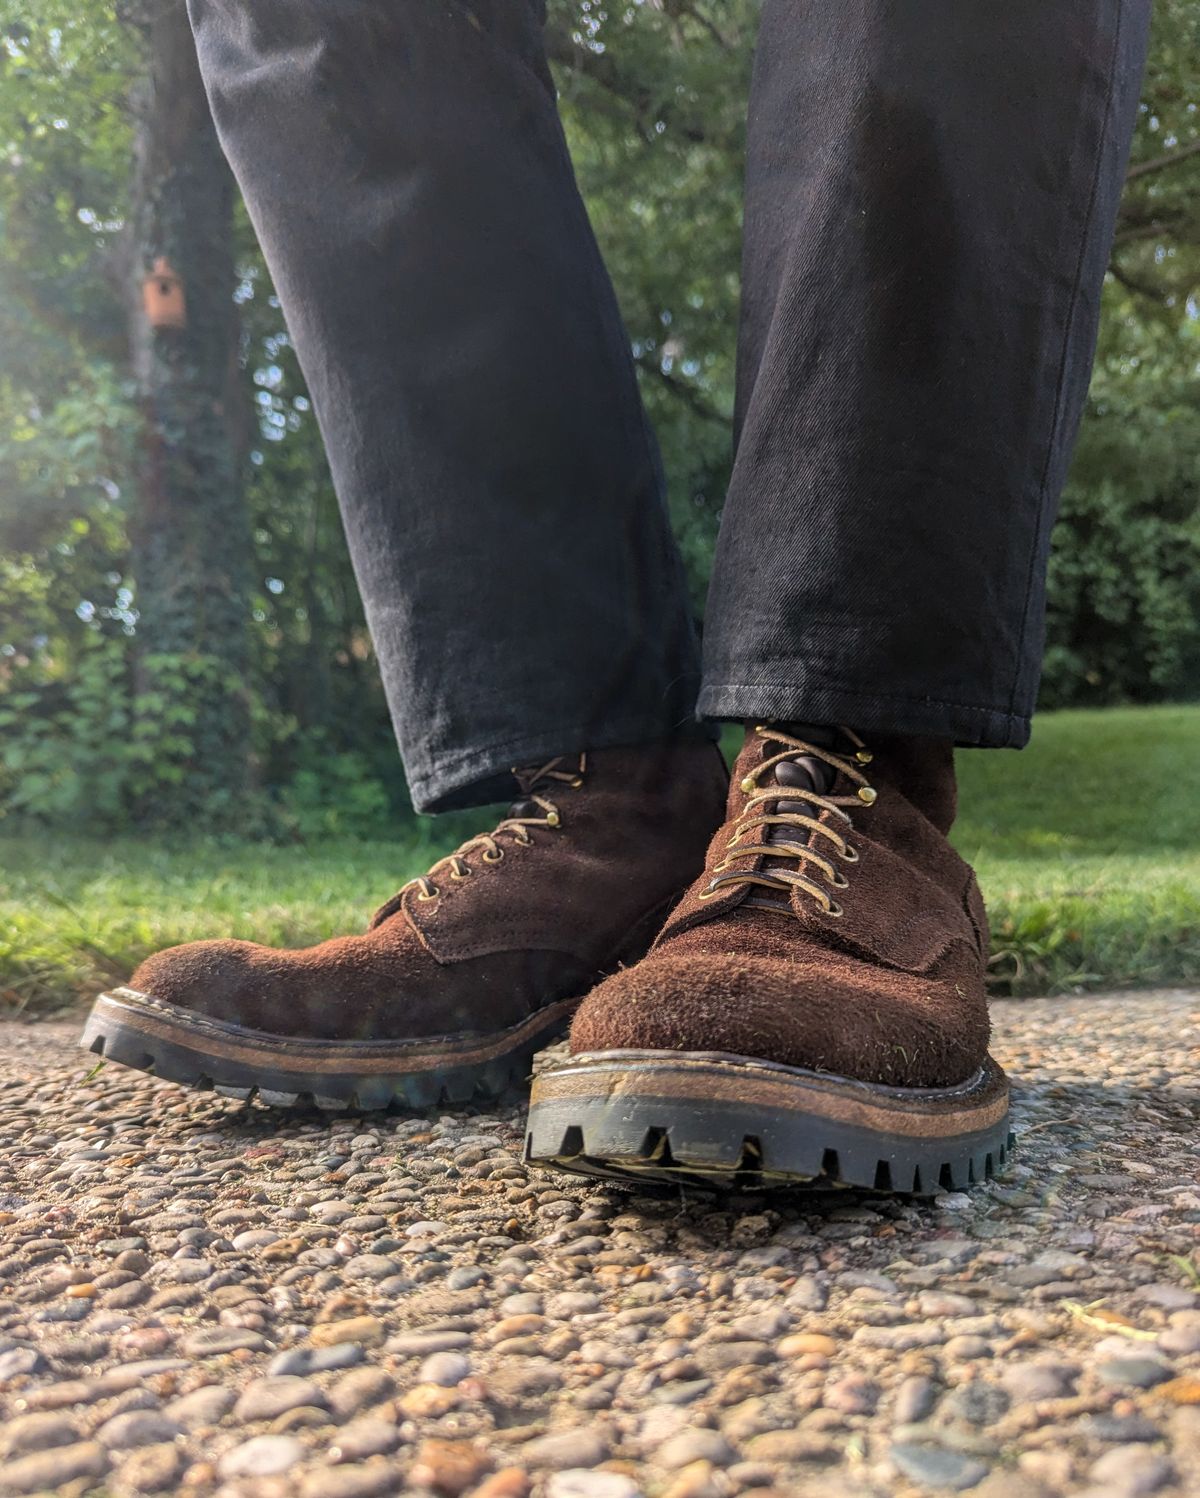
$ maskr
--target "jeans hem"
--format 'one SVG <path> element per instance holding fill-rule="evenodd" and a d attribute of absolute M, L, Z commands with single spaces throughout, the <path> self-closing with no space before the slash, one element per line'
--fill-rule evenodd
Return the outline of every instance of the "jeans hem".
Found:
<path fill-rule="evenodd" d="M 807 680 L 800 670 L 787 683 L 707 681 L 699 693 L 698 712 L 707 719 L 741 719 L 752 718 L 821 723 L 842 723 L 864 733 L 882 733 L 949 738 L 961 747 L 1022 748 L 1030 741 L 1031 717 L 1001 709 L 924 697 L 865 691 L 836 682 Z"/>
<path fill-rule="evenodd" d="M 415 811 L 428 814 L 491 804 L 515 796 L 517 788 L 511 776 L 512 766 L 548 760 L 555 756 L 681 738 L 716 738 L 713 727 L 690 718 L 668 725 L 660 718 L 641 717 L 615 721 L 598 730 L 594 724 L 568 726 L 482 747 L 456 751 L 450 763 L 406 776 Z"/>

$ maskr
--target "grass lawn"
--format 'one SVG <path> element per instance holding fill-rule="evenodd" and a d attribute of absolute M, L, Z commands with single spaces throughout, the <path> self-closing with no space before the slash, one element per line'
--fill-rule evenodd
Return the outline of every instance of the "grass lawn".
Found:
<path fill-rule="evenodd" d="M 1105 986 L 1200 982 L 1200 706 L 1049 714 L 1038 719 L 1033 745 L 1022 753 L 964 753 L 959 757 L 962 815 L 954 840 L 979 871 L 992 919 L 996 992 L 1026 994 Z M 226 934 L 288 945 L 362 928 L 371 910 L 414 874 L 481 824 L 471 815 L 436 821 L 422 819 L 393 840 L 294 847 L 148 840 L 133 836 L 102 841 L 56 834 L 0 836 L 0 1015 L 67 1005 L 125 978 L 143 955 L 163 945 Z"/>

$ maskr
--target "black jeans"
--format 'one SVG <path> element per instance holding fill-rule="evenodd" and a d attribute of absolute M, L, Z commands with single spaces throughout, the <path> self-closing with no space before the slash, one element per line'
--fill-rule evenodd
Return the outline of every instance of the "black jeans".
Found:
<path fill-rule="evenodd" d="M 189 0 L 199 55 L 217 125 L 262 243 L 316 408 L 415 803 L 423 810 L 493 798 L 508 766 L 575 749 L 641 741 L 682 731 L 700 717 L 826 720 L 999 747 L 1025 743 L 1040 672 L 1047 542 L 1089 379 L 1103 278 L 1138 97 L 1150 0 L 765 0 L 750 100 L 735 463 L 710 589 L 701 674 L 654 441 L 640 403 L 627 337 L 572 174 L 541 42 L 542 0 Z"/>

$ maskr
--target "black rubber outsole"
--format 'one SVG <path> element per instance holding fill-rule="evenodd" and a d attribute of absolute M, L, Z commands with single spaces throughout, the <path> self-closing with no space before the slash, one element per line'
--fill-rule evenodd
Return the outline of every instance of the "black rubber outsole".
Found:
<path fill-rule="evenodd" d="M 787 1188 L 856 1188 L 922 1196 L 971 1187 L 1001 1172 L 1015 1145 L 1009 1122 L 1007 1079 L 993 1062 L 963 1087 L 941 1090 L 891 1089 L 740 1057 L 651 1052 L 611 1052 L 577 1057 L 534 1078 L 526 1140 L 526 1161 L 579 1174 L 650 1184 L 741 1191 Z"/>
<path fill-rule="evenodd" d="M 414 1043 L 295 1041 L 205 1019 L 130 990 L 119 989 L 98 998 L 78 1044 L 97 1057 L 194 1090 L 278 1108 L 315 1108 L 325 1111 L 415 1110 L 496 1098 L 528 1081 L 532 1056 L 564 1033 L 577 1000 L 553 1005 L 515 1031 L 489 1036 Z"/>

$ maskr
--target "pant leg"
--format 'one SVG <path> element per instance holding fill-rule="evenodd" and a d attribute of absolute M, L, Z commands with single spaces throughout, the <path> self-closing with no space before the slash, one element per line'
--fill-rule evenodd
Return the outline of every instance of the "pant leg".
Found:
<path fill-rule="evenodd" d="M 200 63 L 221 141 L 240 183 L 314 401 L 414 801 L 422 810 L 496 797 L 510 766 L 572 750 L 656 739 L 692 725 L 698 668 L 680 561 L 668 526 L 660 462 L 640 404 L 628 342 L 572 173 L 542 49 L 540 0 L 189 0 Z"/>
<path fill-rule="evenodd" d="M 1042 659 L 1047 544 L 1089 380 L 1102 285 L 1136 110 L 1150 0 L 838 0 L 765 0 L 750 103 L 735 466 L 718 546 L 706 622 L 701 711 L 711 716 L 833 721 L 1004 747 L 1026 742 Z"/>

